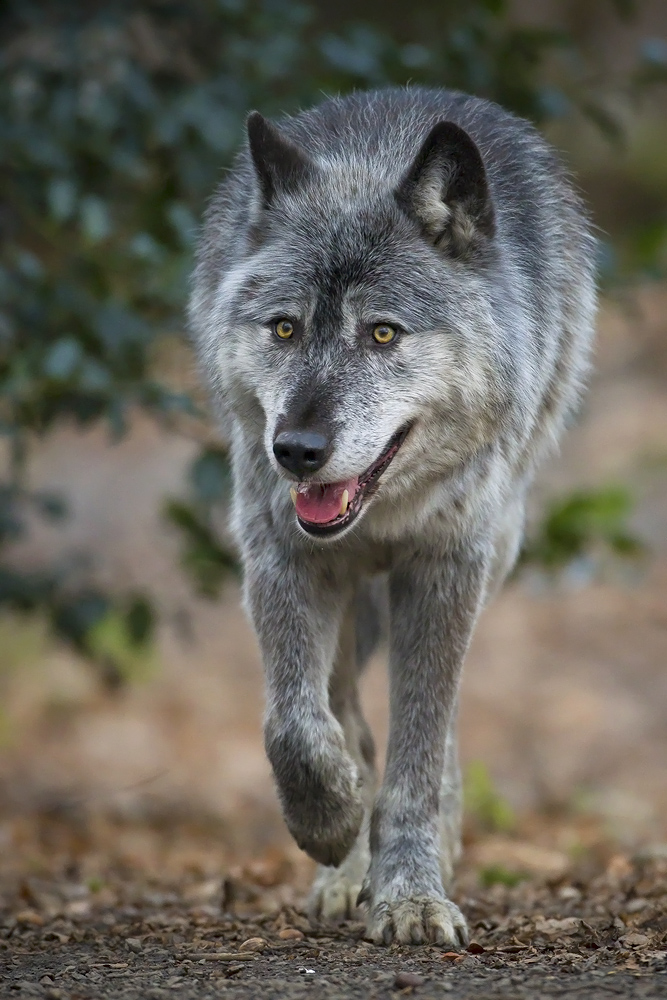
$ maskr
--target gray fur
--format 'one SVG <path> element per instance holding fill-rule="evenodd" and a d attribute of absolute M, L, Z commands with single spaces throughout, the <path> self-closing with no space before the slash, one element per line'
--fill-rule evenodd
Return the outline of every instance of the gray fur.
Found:
<path fill-rule="evenodd" d="M 512 566 L 521 538 L 525 495 L 537 463 L 552 448 L 577 401 L 586 372 L 595 311 L 594 244 L 584 213 L 555 156 L 533 127 L 490 103 L 457 93 L 408 87 L 340 97 L 272 126 L 255 113 L 249 120 L 249 143 L 210 204 L 200 242 L 190 307 L 191 330 L 230 444 L 235 486 L 232 521 L 245 568 L 245 601 L 261 643 L 267 683 L 265 739 L 288 826 L 296 839 L 320 864 L 311 902 L 314 915 L 332 918 L 350 916 L 362 877 L 369 933 L 375 941 L 462 943 L 466 936 L 465 920 L 444 891 L 459 852 L 460 790 L 454 733 L 461 666 L 481 607 Z M 274 458 L 272 441 L 281 428 L 315 428 L 328 440 L 327 462 L 309 479 L 332 484 L 359 475 L 381 456 L 397 430 L 410 426 L 407 437 L 353 522 L 330 538 L 312 537 L 296 517 L 288 489 L 296 480 Z M 391 721 L 386 774 L 376 798 L 372 740 L 360 712 L 356 684 L 359 667 L 378 635 L 376 574 L 386 574 L 389 592 Z M 372 343 L 367 331 L 382 320 L 405 330 L 387 350 Z M 299 332 L 292 341 L 278 341 L 270 324 L 288 316 Z"/>

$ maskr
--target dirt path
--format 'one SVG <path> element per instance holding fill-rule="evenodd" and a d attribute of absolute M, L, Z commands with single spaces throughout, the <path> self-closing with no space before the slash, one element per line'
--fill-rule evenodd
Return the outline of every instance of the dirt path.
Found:
<path fill-rule="evenodd" d="M 84 878 L 75 862 L 48 873 L 34 854 L 5 869 L 0 886 L 0 998 L 43 997 L 47 1000 L 150 1000 L 173 996 L 189 1000 L 222 997 L 296 1000 L 303 997 L 376 1000 L 402 995 L 420 998 L 500 998 L 585 997 L 663 998 L 667 996 L 667 851 L 662 847 L 631 857 L 604 849 L 558 871 L 550 861 L 558 855 L 510 838 L 506 841 L 480 838 L 468 851 L 455 896 L 469 918 L 473 942 L 463 955 L 438 947 L 377 947 L 364 940 L 363 924 L 349 922 L 337 928 L 310 925 L 298 904 L 304 873 L 276 854 L 230 870 L 226 878 L 204 873 L 201 862 L 185 864 L 179 877 L 152 875 L 110 857 L 100 876 Z M 549 874 L 533 872 L 511 887 L 517 875 L 499 864 L 480 869 L 476 862 L 501 844 L 510 864 L 542 857 Z"/>

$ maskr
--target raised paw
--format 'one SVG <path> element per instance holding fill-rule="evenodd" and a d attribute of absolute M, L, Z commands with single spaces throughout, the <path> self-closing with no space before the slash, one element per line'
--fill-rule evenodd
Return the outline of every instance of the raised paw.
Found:
<path fill-rule="evenodd" d="M 337 800 L 331 791 L 325 801 L 321 802 L 308 813 L 305 809 L 283 802 L 284 813 L 289 830 L 300 848 L 321 865 L 326 866 L 337 866 L 343 862 L 352 848 L 359 831 L 363 817 L 363 803 L 351 793 L 346 799 L 341 795 Z"/>
<path fill-rule="evenodd" d="M 464 948 L 468 941 L 468 933 L 466 921 L 458 907 L 447 899 L 437 899 L 426 897 L 416 897 L 392 901 L 379 901 L 371 905 L 367 921 L 367 936 L 377 944 L 389 945 L 393 941 L 403 944 L 414 944 L 433 943 L 439 945 L 449 945 L 455 948 Z"/>
<path fill-rule="evenodd" d="M 323 866 L 340 865 L 350 852 L 359 833 L 364 815 L 358 770 L 345 748 L 341 734 L 324 730 L 318 733 L 314 730 L 305 734 L 295 729 L 274 731 L 269 723 L 265 735 L 267 753 L 272 764 L 286 823 L 298 846 Z"/>

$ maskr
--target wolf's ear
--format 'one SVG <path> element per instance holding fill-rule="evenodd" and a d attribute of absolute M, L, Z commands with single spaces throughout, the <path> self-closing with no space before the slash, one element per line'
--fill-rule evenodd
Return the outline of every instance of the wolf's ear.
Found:
<path fill-rule="evenodd" d="M 316 169 L 315 165 L 306 153 L 284 136 L 273 124 L 268 121 L 256 110 L 249 114 L 246 125 L 250 150 L 265 208 L 271 204 L 277 193 L 293 190 L 314 173 Z"/>
<path fill-rule="evenodd" d="M 483 161 L 478 148 L 467 132 L 452 122 L 443 121 L 433 127 L 395 193 L 399 206 L 419 222 L 427 236 L 437 244 L 464 252 L 481 237 L 492 237 L 495 228 L 493 208 Z"/>

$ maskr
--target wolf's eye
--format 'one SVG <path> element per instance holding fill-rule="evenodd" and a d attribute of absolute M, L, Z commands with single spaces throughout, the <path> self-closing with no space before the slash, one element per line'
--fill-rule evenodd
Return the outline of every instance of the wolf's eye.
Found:
<path fill-rule="evenodd" d="M 294 326 L 292 322 L 286 319 L 277 320 L 273 325 L 274 331 L 279 338 L 285 340 L 291 338 L 294 333 Z"/>
<path fill-rule="evenodd" d="M 381 345 L 385 345 L 394 340 L 397 335 L 397 331 L 396 328 L 388 324 L 380 324 L 375 326 L 372 332 L 372 335 L 375 342 Z"/>

